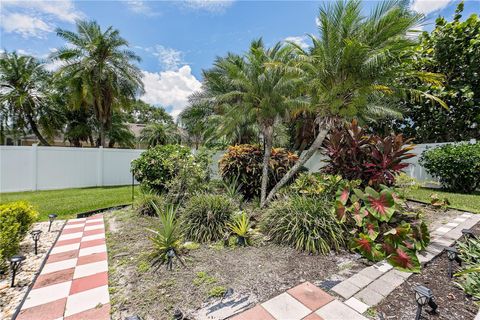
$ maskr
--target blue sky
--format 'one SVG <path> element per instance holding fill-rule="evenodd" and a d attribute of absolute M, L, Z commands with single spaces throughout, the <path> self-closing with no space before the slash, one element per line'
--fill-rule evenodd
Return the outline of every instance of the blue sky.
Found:
<path fill-rule="evenodd" d="M 210 67 L 215 57 L 225 55 L 228 51 L 237 52 L 245 51 L 251 40 L 262 36 L 267 45 L 286 39 L 300 42 L 305 41 L 305 34 L 316 33 L 315 18 L 321 1 L 225 1 L 203 0 L 165 1 L 76 1 L 68 0 L 46 1 L 3 0 L 0 4 L 0 48 L 9 51 L 17 50 L 21 53 L 30 54 L 43 58 L 47 57 L 49 53 L 64 44 L 55 34 L 54 29 L 58 27 L 74 30 L 74 19 L 94 19 L 104 27 L 112 26 L 120 30 L 122 36 L 128 40 L 133 48 L 142 59 L 140 66 L 144 73 L 146 92 L 142 99 L 150 103 L 164 106 L 175 116 L 186 106 L 188 94 L 200 88 L 201 70 Z M 413 0 L 411 4 L 412 8 L 427 15 L 428 19 L 423 29 L 428 30 L 433 27 L 434 19 L 440 14 L 450 19 L 459 1 L 443 0 Z M 480 1 L 469 0 L 465 4 L 464 16 L 480 11 Z M 364 9 L 367 13 L 377 2 L 374 1 L 364 1 Z M 48 63 L 48 68 L 55 69 L 58 65 Z"/>

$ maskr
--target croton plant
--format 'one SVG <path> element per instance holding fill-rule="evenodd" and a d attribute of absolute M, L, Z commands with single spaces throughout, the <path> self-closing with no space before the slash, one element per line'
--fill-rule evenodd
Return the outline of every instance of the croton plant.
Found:
<path fill-rule="evenodd" d="M 430 237 L 427 226 L 420 218 L 418 213 L 405 212 L 403 208 L 403 202 L 392 189 L 382 185 L 379 192 L 367 186 L 364 190 L 345 188 L 338 191 L 335 207 L 337 218 L 350 228 L 352 236 L 350 243 L 350 248 L 358 252 L 371 261 L 380 261 L 385 259 L 392 265 L 398 269 L 413 272 L 419 272 L 420 266 L 416 253 L 426 247 L 430 241 Z"/>

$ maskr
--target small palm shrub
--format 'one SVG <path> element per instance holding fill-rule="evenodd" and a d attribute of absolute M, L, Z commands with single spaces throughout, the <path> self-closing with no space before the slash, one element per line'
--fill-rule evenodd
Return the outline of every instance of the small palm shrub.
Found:
<path fill-rule="evenodd" d="M 460 257 L 462 261 L 462 268 L 463 270 L 456 275 L 458 278 L 458 284 L 466 294 L 472 295 L 475 299 L 480 299 L 480 240 L 475 238 L 469 238 L 457 243 L 457 248 L 460 254 Z"/>
<path fill-rule="evenodd" d="M 227 197 L 222 195 L 206 194 L 196 194 L 186 201 L 185 206 L 182 211 L 182 219 L 186 238 L 193 241 L 200 242 L 206 242 L 221 240 L 228 229 L 227 225 L 231 218 L 236 208 L 232 200 Z"/>
<path fill-rule="evenodd" d="M 334 199 L 339 189 L 343 189 L 346 187 L 356 187 L 360 185 L 360 180 L 349 181 L 344 179 L 339 175 L 331 175 L 319 173 L 301 173 L 298 177 L 289 187 L 287 192 L 310 197 L 326 197 Z"/>
<path fill-rule="evenodd" d="M 161 209 L 154 204 L 153 205 L 160 220 L 160 226 L 158 230 L 148 229 L 147 230 L 152 233 L 151 239 L 153 246 L 153 250 L 150 256 L 152 260 L 152 266 L 157 266 L 157 268 L 167 262 L 169 251 L 173 251 L 174 255 L 180 260 L 179 256 L 183 238 L 180 223 L 176 216 L 176 210 L 172 205 Z"/>
<path fill-rule="evenodd" d="M 266 213 L 261 222 L 261 230 L 278 244 L 286 244 L 300 250 L 315 254 L 317 253 L 326 254 L 332 250 L 338 250 L 346 245 L 346 231 L 341 223 L 337 221 L 332 210 L 332 202 L 324 198 L 317 198 L 298 196 L 294 196 L 287 199 L 280 200 L 273 203 Z"/>
<path fill-rule="evenodd" d="M 241 192 L 247 200 L 249 200 L 259 196 L 261 191 L 261 180 L 262 172 L 263 150 L 259 145 L 254 145 L 244 144 L 240 145 L 230 146 L 220 161 L 220 173 L 224 181 L 233 181 L 236 179 Z M 298 156 L 282 148 L 272 148 L 272 152 L 269 164 L 269 183 L 266 190 L 270 190 L 288 171 L 298 160 Z"/>
<path fill-rule="evenodd" d="M 146 192 L 139 195 L 135 200 L 134 207 L 135 211 L 141 215 L 152 216 L 156 216 L 157 214 L 155 207 L 162 208 L 165 204 L 163 197 L 152 192 Z"/>
<path fill-rule="evenodd" d="M 471 193 L 480 187 L 480 143 L 472 144 L 460 143 L 462 144 L 449 144 L 426 150 L 422 154 L 419 162 L 425 168 L 428 173 L 437 178 L 445 189 L 457 192 L 467 193 Z"/>
<path fill-rule="evenodd" d="M 400 172 L 409 165 L 403 161 L 416 156 L 412 153 L 408 153 L 413 149 L 413 145 L 409 145 L 411 140 L 404 140 L 402 135 L 391 135 L 386 137 L 382 137 L 375 135 L 369 135 L 360 127 L 356 121 L 343 127 L 334 129 L 324 143 L 324 151 L 328 157 L 327 164 L 322 170 L 326 173 L 339 175 L 348 180 L 361 180 L 363 186 L 371 186 L 378 189 L 381 184 L 389 186 L 394 185 L 396 177 Z"/>
<path fill-rule="evenodd" d="M 419 217 L 418 214 L 403 212 L 403 200 L 395 194 L 394 190 L 383 185 L 379 193 L 369 186 L 363 190 L 346 188 L 340 192 L 336 202 L 336 212 L 338 220 L 346 225 L 350 230 L 352 237 L 349 245 L 351 249 L 358 252 L 371 261 L 379 261 L 386 259 L 391 264 L 401 270 L 407 270 L 411 272 L 419 272 L 420 264 L 416 252 L 426 248 L 430 241 L 430 237 L 427 226 Z"/>
<path fill-rule="evenodd" d="M 242 246 L 251 244 L 251 238 L 250 231 L 251 229 L 250 218 L 246 212 L 240 212 L 233 216 L 231 223 L 228 223 L 228 227 L 232 233 L 237 236 L 237 244 L 242 245 Z"/>
<path fill-rule="evenodd" d="M 18 252 L 20 242 L 26 234 L 29 229 L 38 216 L 38 212 L 34 210 L 32 206 L 23 201 L 19 201 L 0 205 L 0 271 L 6 271 L 7 267 L 6 260 Z"/>

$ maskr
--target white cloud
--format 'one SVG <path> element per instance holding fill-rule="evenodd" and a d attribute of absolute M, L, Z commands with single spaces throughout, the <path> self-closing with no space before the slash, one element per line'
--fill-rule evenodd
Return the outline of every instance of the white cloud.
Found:
<path fill-rule="evenodd" d="M 171 48 L 166 47 L 162 45 L 157 45 L 152 48 L 146 48 L 145 50 L 150 53 L 157 58 L 161 66 L 166 70 L 177 70 L 180 65 L 184 63 L 183 58 L 183 54 L 181 51 Z"/>
<path fill-rule="evenodd" d="M 148 16 L 155 16 L 160 14 L 161 13 L 155 11 L 148 5 L 146 1 L 142 0 L 128 0 L 130 1 L 125 1 L 125 3 L 132 12 Z"/>
<path fill-rule="evenodd" d="M 307 36 L 291 36 L 286 38 L 285 37 L 284 41 L 289 42 L 295 43 L 303 49 L 305 49 L 309 47 L 309 46 L 308 42 L 307 44 L 308 38 Z"/>
<path fill-rule="evenodd" d="M 32 37 L 36 37 L 40 38 L 44 37 L 45 33 L 53 31 L 53 27 L 41 19 L 36 17 L 25 14 L 17 13 L 2 13 L 0 16 L 0 25 L 6 33 L 16 33 L 20 34 L 24 38 Z"/>
<path fill-rule="evenodd" d="M 207 11 L 212 12 L 223 12 L 229 7 L 233 4 L 234 0 L 185 0 L 181 3 L 188 8 Z"/>
<path fill-rule="evenodd" d="M 0 26 L 8 33 L 17 33 L 24 37 L 37 37 L 41 38 L 45 37 L 46 33 L 51 32 L 55 29 L 55 21 L 72 23 L 76 20 L 84 17 L 83 13 L 77 10 L 72 0 L 43 1 L 37 0 L 28 1 L 16 0 L 4 0 L 2 3 L 2 9 L 0 15 Z"/>
<path fill-rule="evenodd" d="M 420 13 L 427 15 L 431 13 L 442 9 L 449 5 L 453 0 L 413 0 L 411 4 L 411 9 Z"/>
<path fill-rule="evenodd" d="M 166 107 L 172 107 L 171 114 L 175 119 L 188 104 L 188 98 L 192 93 L 201 89 L 201 83 L 191 72 L 190 66 L 185 65 L 175 71 L 171 70 L 157 73 L 152 73 L 147 71 L 143 71 L 144 76 L 143 79 L 145 90 L 145 94 L 139 98 L 148 104 L 159 105 Z"/>

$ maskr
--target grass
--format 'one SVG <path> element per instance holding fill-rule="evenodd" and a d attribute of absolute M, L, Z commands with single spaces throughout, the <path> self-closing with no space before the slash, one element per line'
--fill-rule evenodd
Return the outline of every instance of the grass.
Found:
<path fill-rule="evenodd" d="M 476 192 L 473 194 L 464 194 L 447 192 L 439 190 L 433 189 L 423 188 L 419 188 L 419 189 L 408 192 L 407 197 L 411 199 L 416 200 L 421 202 L 430 203 L 430 197 L 433 193 L 437 193 L 440 198 L 447 198 L 450 203 L 449 207 L 452 208 L 464 210 L 476 213 L 480 213 L 480 192 Z"/>
<path fill-rule="evenodd" d="M 0 193 L 0 204 L 21 200 L 26 201 L 33 205 L 40 215 L 38 220 L 43 221 L 48 220 L 48 214 L 54 213 L 58 215 L 59 219 L 63 219 L 75 217 L 77 213 L 85 212 L 113 206 L 131 203 L 131 186 L 117 186 L 113 187 L 102 187 L 70 189 L 54 190 L 27 192 Z M 138 195 L 139 190 L 137 186 L 134 193 Z"/>

